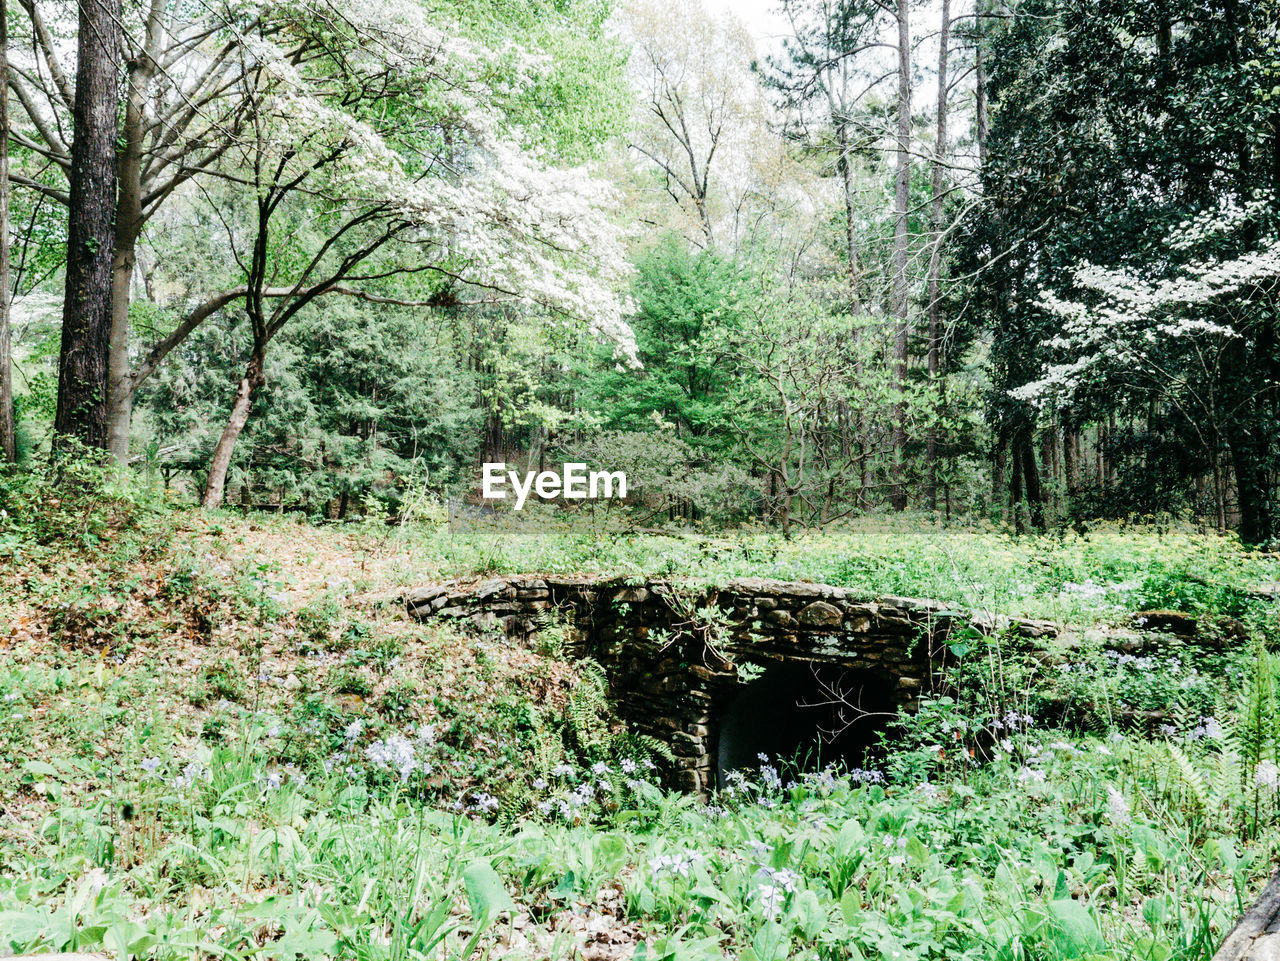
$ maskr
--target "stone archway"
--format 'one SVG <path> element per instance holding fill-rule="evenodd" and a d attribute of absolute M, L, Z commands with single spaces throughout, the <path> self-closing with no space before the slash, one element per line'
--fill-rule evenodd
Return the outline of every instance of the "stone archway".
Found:
<path fill-rule="evenodd" d="M 876 755 L 881 733 L 899 705 L 892 698 L 892 679 L 874 671 L 852 670 L 804 661 L 781 662 L 769 667 L 764 673 L 734 691 L 716 719 L 716 784 L 723 788 L 729 771 L 756 769 L 761 754 L 795 771 L 817 770 L 833 762 L 847 769 L 868 767 Z"/>

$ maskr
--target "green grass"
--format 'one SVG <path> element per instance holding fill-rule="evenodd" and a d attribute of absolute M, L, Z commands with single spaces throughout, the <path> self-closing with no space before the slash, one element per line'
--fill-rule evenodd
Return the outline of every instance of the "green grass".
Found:
<path fill-rule="evenodd" d="M 1271 598 L 1258 596 L 1280 580 L 1280 556 L 1243 549 L 1235 535 L 1199 530 L 1180 523 L 1093 524 L 1083 532 L 1069 529 L 1038 535 L 1016 535 L 984 523 L 944 525 L 922 516 L 868 516 L 784 539 L 776 531 L 750 528 L 713 535 L 612 532 L 536 512 L 529 517 L 495 516 L 408 534 L 400 542 L 407 557 L 444 575 L 465 576 L 535 571 L 685 577 L 711 582 L 746 576 L 830 583 L 873 596 L 890 594 L 932 598 L 971 608 L 1085 624 L 1116 620 L 1120 612 L 1157 609 L 1240 617 L 1270 606 Z"/>
<path fill-rule="evenodd" d="M 1208 651 L 1167 638 L 1141 654 L 1106 653 L 1133 611 L 1171 607 L 1213 623 L 1238 618 L 1264 643 L 1273 631 L 1278 558 L 1242 550 L 1235 539 L 1175 525 L 1114 526 L 1020 538 L 986 526 L 942 526 L 918 517 L 867 518 L 786 540 L 771 532 L 632 534 L 558 516 L 489 518 L 434 528 L 312 528 L 288 519 L 141 509 L 121 524 L 72 504 L 52 535 L 43 526 L 0 529 L 0 623 L 7 645 L 0 681 L 0 953 L 83 949 L 159 959 L 307 959 L 604 958 L 991 961 L 1206 960 L 1280 853 L 1275 765 L 1280 759 L 1278 672 L 1261 647 Z M 706 805 L 659 789 L 645 750 L 612 719 L 591 666 L 565 663 L 562 625 L 523 645 L 407 621 L 397 600 L 405 585 L 513 571 L 583 572 L 718 581 L 744 575 L 840 583 L 865 594 L 903 593 L 1011 614 L 1050 617 L 1074 629 L 1078 644 L 1043 658 L 975 642 L 954 668 L 951 691 L 898 720 L 876 771 L 797 775 L 772 760 Z"/>

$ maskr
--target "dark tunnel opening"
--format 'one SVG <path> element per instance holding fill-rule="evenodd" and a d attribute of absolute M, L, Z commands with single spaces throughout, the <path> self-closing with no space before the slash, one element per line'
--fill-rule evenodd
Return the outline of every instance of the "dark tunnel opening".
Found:
<path fill-rule="evenodd" d="M 717 760 L 717 784 L 722 788 L 730 771 L 758 769 L 760 754 L 794 764 L 801 771 L 817 770 L 834 762 L 846 768 L 864 768 L 874 759 L 880 736 L 895 710 L 893 678 L 874 672 L 845 670 L 806 663 L 779 664 L 740 689 L 720 715 Z"/>

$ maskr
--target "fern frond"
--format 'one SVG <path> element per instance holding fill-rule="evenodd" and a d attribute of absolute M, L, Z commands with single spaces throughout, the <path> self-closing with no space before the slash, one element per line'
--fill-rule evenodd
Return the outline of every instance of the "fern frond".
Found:
<path fill-rule="evenodd" d="M 1235 722 L 1231 727 L 1230 735 L 1243 760 L 1245 773 L 1252 772 L 1263 759 L 1274 758 L 1276 751 L 1276 730 L 1278 725 L 1275 683 L 1275 669 L 1270 655 L 1259 642 L 1255 647 L 1252 667 L 1241 696 Z"/>
<path fill-rule="evenodd" d="M 1218 755 L 1212 778 L 1212 794 L 1218 806 L 1226 808 L 1237 806 L 1242 800 L 1242 768 L 1239 755 L 1233 751 L 1227 751 Z"/>
<path fill-rule="evenodd" d="M 1171 789 L 1175 783 L 1181 787 L 1181 799 L 1195 814 L 1206 815 L 1211 807 L 1210 792 L 1203 777 L 1180 747 L 1172 743 L 1166 743 L 1165 748 L 1169 759 L 1172 763 Z"/>

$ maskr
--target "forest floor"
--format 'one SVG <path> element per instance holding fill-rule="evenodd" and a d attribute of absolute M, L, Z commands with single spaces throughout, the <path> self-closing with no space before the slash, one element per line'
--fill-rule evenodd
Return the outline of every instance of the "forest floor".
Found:
<path fill-rule="evenodd" d="M 1205 958 L 1275 863 L 1280 706 L 1272 657 L 1280 557 L 1242 550 L 1234 539 L 1176 524 L 1104 525 L 1019 537 L 985 524 L 941 525 L 922 517 L 866 518 L 787 540 L 770 531 L 628 533 L 618 516 L 485 515 L 441 526 L 309 525 L 291 518 L 162 508 L 83 515 L 63 504 L 57 525 L 0 528 L 0 954 L 80 948 L 126 957 L 339 958 L 720 958 Z M 1072 661 L 1052 672 L 1000 652 L 999 685 L 967 683 L 894 725 L 894 741 L 874 771 L 799 771 L 772 757 L 707 806 L 660 789 L 652 755 L 614 720 L 594 666 L 566 659 L 563 627 L 554 623 L 525 643 L 409 620 L 401 602 L 405 589 L 438 580 L 527 570 L 661 575 L 711 581 L 742 575 L 825 581 L 872 594 L 927 596 L 966 607 L 1053 619 L 1083 640 Z M 1103 640 L 1134 631 L 1135 611 L 1178 610 L 1230 639 L 1208 649 L 1170 637 L 1157 654 L 1108 655 Z M 1132 728 L 1115 719 L 1159 711 L 1162 728 Z M 969 666 L 989 678 L 993 652 L 979 652 Z M 1066 701 L 1072 709 L 1049 718 L 1039 707 Z"/>

